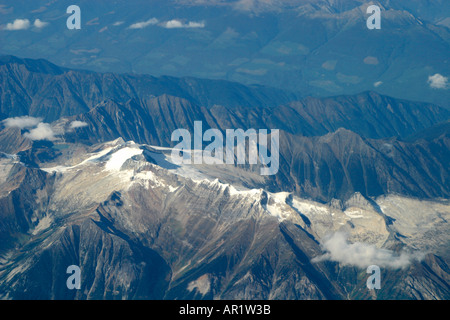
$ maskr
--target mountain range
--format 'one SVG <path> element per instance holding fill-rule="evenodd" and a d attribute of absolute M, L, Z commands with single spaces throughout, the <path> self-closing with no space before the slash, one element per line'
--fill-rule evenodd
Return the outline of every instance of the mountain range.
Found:
<path fill-rule="evenodd" d="M 449 199 L 449 110 L 435 104 L 398 99 L 372 91 L 328 97 L 306 97 L 268 86 L 247 86 L 229 81 L 129 74 L 103 73 L 59 67 L 45 60 L 24 59 L 13 56 L 1 56 L 0 64 L 0 299 L 449 299 L 448 226 L 450 210 Z M 176 164 L 170 156 L 175 144 L 171 139 L 172 131 L 183 128 L 193 132 L 194 121 L 202 121 L 204 129 L 279 129 L 280 168 L 276 176 L 259 176 L 258 165 L 238 165 Z M 381 290 L 368 290 L 366 286 L 366 267 L 373 264 L 381 266 Z M 80 266 L 82 278 L 80 290 L 68 290 L 66 268 L 71 265 Z"/>
<path fill-rule="evenodd" d="M 1 59 L 0 71 L 1 95 L 0 108 L 4 118 L 23 116 L 37 117 L 51 124 L 55 133 L 62 132 L 59 138 L 67 142 L 93 144 L 118 139 L 165 147 L 174 147 L 170 134 L 181 127 L 193 132 L 194 121 L 202 121 L 205 129 L 214 128 L 224 132 L 230 128 L 280 129 L 280 173 L 263 181 L 258 187 L 264 186 L 274 192 L 289 191 L 303 197 L 326 202 L 336 198 L 345 198 L 356 192 L 371 197 L 391 192 L 424 198 L 445 197 L 449 196 L 448 134 L 430 136 L 425 139 L 421 138 L 422 131 L 437 127 L 448 127 L 449 111 L 436 105 L 396 99 L 373 92 L 326 98 L 298 98 L 277 89 L 266 87 L 250 87 L 224 81 L 197 79 L 158 78 L 142 75 L 101 74 L 60 68 L 48 62 L 23 59 L 8 56 Z M 4 152 L 21 151 L 31 143 L 26 137 L 15 134 L 17 128 L 6 127 L 0 134 L 3 138 Z M 86 125 L 71 131 L 68 125 L 76 120 Z"/>

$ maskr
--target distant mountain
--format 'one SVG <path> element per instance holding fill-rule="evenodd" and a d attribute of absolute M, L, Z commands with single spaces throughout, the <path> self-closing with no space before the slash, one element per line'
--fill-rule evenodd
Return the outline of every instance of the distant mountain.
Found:
<path fill-rule="evenodd" d="M 144 100 L 165 94 L 187 99 L 199 106 L 211 107 L 215 105 L 223 105 L 229 107 L 270 107 L 296 100 L 297 96 L 291 93 L 276 89 L 260 86 L 249 87 L 236 83 L 219 80 L 207 80 L 191 78 L 155 77 L 146 75 L 126 74 L 99 73 L 61 68 L 44 60 L 21 59 L 13 56 L 2 56 L 0 60 L 0 110 L 2 118 L 25 115 L 43 117 L 45 121 L 53 121 L 63 116 L 70 116 L 89 111 L 105 99 L 113 99 L 122 104 L 130 99 Z"/>
<path fill-rule="evenodd" d="M 436 139 L 440 137 L 449 137 L 450 135 L 450 121 L 444 121 L 444 122 L 436 124 L 430 127 L 415 133 L 408 137 L 407 136 L 407 140 L 412 141 L 416 140 L 423 139 L 428 141 Z"/>
<path fill-rule="evenodd" d="M 114 74 L 72 70 L 58 67 L 45 60 L 20 59 L 12 56 L 5 56 L 0 59 L 0 74 L 1 92 L 0 109 L 3 118 L 26 115 L 43 118 L 45 122 L 54 121 L 63 116 L 71 116 L 80 115 L 80 118 L 91 118 L 93 123 L 97 111 L 114 117 L 114 111 L 127 109 L 135 115 L 121 120 L 129 120 L 114 125 L 117 128 L 130 126 L 136 130 L 135 122 L 140 122 L 135 117 L 155 117 L 157 113 L 163 113 L 161 107 L 170 109 L 164 111 L 165 117 L 159 125 L 172 121 L 179 127 L 191 123 L 194 118 L 205 119 L 211 127 L 226 128 L 228 126 L 272 128 L 278 128 L 294 134 L 310 135 L 321 135 L 343 127 L 370 138 L 397 136 L 406 136 L 440 122 L 448 119 L 450 112 L 432 104 L 394 99 L 371 91 L 352 96 L 341 96 L 329 98 L 307 98 L 299 100 L 297 96 L 290 93 L 267 87 L 247 87 L 233 82 L 189 78 L 153 77 L 145 75 Z M 128 138 L 143 142 L 151 143 L 152 141 L 124 134 Z M 168 143 L 167 131 L 166 136 L 152 137 L 161 142 Z M 108 123 L 96 123 L 96 127 L 112 126 Z M 172 120 L 170 114 L 176 114 L 179 120 Z M 176 105 L 185 105 L 189 110 L 183 110 Z M 142 131 L 147 129 L 141 119 Z M 102 137 L 107 140 L 118 137 Z M 181 110 L 175 111 L 169 108 L 179 108 Z M 191 119 L 181 120 L 183 116 Z"/>
<path fill-rule="evenodd" d="M 437 74 L 449 78 L 450 24 L 449 16 L 450 6 L 447 0 L 418 0 L 410 1 L 322 0 L 254 1 L 220 0 L 192 1 L 188 0 L 116 1 L 107 4 L 83 0 L 77 2 L 82 10 L 82 30 L 66 30 L 67 4 L 62 2 L 10 0 L 3 2 L 1 33 L 2 41 L 1 53 L 47 59 L 68 68 L 80 68 L 104 72 L 130 72 L 151 74 L 155 76 L 193 77 L 234 81 L 246 84 L 260 84 L 292 91 L 307 96 L 347 95 L 375 89 L 382 94 L 405 99 L 430 102 L 449 108 L 450 92 L 445 86 L 438 88 L 429 85 L 429 77 Z M 5 30 L 6 24 L 18 19 L 39 20 L 50 24 L 42 28 L 33 27 L 18 32 Z M 381 30 L 367 30 L 367 7 L 373 3 L 381 8 Z"/>

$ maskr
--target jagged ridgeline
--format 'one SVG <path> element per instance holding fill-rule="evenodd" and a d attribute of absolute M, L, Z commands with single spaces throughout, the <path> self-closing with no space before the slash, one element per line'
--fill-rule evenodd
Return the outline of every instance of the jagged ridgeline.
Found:
<path fill-rule="evenodd" d="M 86 126 L 64 133 L 64 141 L 91 144 L 122 138 L 152 145 L 172 147 L 171 135 L 174 130 L 184 128 L 193 132 L 194 121 L 202 121 L 204 128 L 217 128 L 223 132 L 230 128 L 280 129 L 280 171 L 261 185 L 272 191 L 289 191 L 299 195 L 322 201 L 348 197 L 356 191 L 366 196 L 376 196 L 390 192 L 425 198 L 448 197 L 450 189 L 448 182 L 448 136 L 442 129 L 448 127 L 449 111 L 435 105 L 396 99 L 371 92 L 356 95 L 325 98 L 301 98 L 291 93 L 267 87 L 248 87 L 232 82 L 189 78 L 155 77 L 144 75 L 101 73 L 63 69 L 44 60 L 21 59 L 11 56 L 3 56 L 0 60 L 0 77 L 2 97 L 0 107 L 2 119 L 25 115 L 40 118 L 58 128 L 62 128 L 72 121 L 82 121 Z M 31 147 L 31 142 L 18 133 L 16 128 L 4 128 L 1 132 L 2 152 L 14 153 Z M 421 131 L 428 129 L 427 139 L 421 139 Z M 38 148 L 43 160 L 45 152 Z M 434 124 L 441 129 L 432 131 Z"/>
<path fill-rule="evenodd" d="M 267 87 L 250 87 L 231 82 L 190 78 L 156 77 L 131 74 L 98 73 L 61 68 L 46 61 L 3 56 L 0 63 L 0 297 L 6 299 L 409 299 L 448 299 L 450 295 L 448 280 L 449 162 L 449 111 L 436 105 L 397 99 L 373 92 L 326 98 L 303 98 L 295 94 Z M 264 177 L 258 174 L 258 166 L 238 165 L 176 164 L 171 161 L 171 132 L 182 127 L 193 132 L 194 121 L 201 121 L 205 129 L 280 129 L 280 167 L 277 175 Z M 367 290 L 365 263 L 379 264 L 383 271 L 381 290 Z M 80 290 L 68 290 L 66 268 L 71 265 L 80 266 L 82 282 Z M 342 249 L 363 253 L 355 262 L 342 255 Z M 327 240 L 331 233 L 339 246 L 329 246 Z M 343 239 L 339 232 L 345 232 L 349 239 Z"/>

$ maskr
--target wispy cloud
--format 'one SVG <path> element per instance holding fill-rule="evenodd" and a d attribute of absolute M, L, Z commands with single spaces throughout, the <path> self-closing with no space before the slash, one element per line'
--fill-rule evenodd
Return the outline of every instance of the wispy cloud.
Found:
<path fill-rule="evenodd" d="M 379 60 L 375 57 L 371 56 L 366 56 L 368 57 L 365 57 L 363 61 L 365 64 L 372 65 L 377 65 L 379 64 Z"/>
<path fill-rule="evenodd" d="M 23 117 L 18 117 L 8 118 L 2 121 L 3 125 L 8 128 L 11 127 L 17 127 L 21 129 L 30 128 L 37 126 L 42 120 L 42 118 L 38 118 L 27 116 L 21 116 Z"/>
<path fill-rule="evenodd" d="M 235 71 L 242 73 L 244 73 L 256 76 L 262 76 L 266 74 L 267 73 L 267 69 L 262 69 L 264 68 L 258 69 L 253 69 L 239 68 Z"/>
<path fill-rule="evenodd" d="M 42 6 L 37 9 L 30 12 L 32 13 L 40 13 L 46 11 L 48 8 L 46 6 Z"/>
<path fill-rule="evenodd" d="M 70 129 L 73 129 L 87 126 L 89 125 L 85 122 L 76 120 L 70 123 Z"/>
<path fill-rule="evenodd" d="M 13 7 L 11 7 L 7 8 L 6 5 L 0 5 L 0 14 L 8 14 L 12 12 L 13 12 Z"/>
<path fill-rule="evenodd" d="M 4 29 L 11 31 L 21 30 L 25 30 L 29 28 L 30 26 L 30 21 L 27 19 L 15 19 L 14 22 L 10 23 L 7 23 L 6 28 Z"/>
<path fill-rule="evenodd" d="M 147 27 L 151 25 L 155 25 L 158 24 L 159 20 L 155 18 L 152 18 L 146 21 L 140 22 L 138 22 L 133 24 L 128 27 L 130 29 L 141 29 Z"/>
<path fill-rule="evenodd" d="M 325 241 L 321 243 L 323 250 L 327 252 L 323 255 L 312 259 L 312 262 L 318 262 L 328 260 L 338 262 L 343 265 L 349 265 L 362 268 L 366 268 L 371 265 L 377 265 L 380 267 L 395 269 L 405 268 L 411 264 L 415 260 L 419 261 L 423 259 L 426 254 L 418 252 L 412 253 L 404 251 L 397 253 L 390 250 L 378 248 L 374 245 L 360 242 L 352 243 L 348 242 L 347 234 L 340 232 L 338 232 L 323 240 Z"/>
<path fill-rule="evenodd" d="M 113 22 L 113 26 L 119 26 L 125 23 L 123 22 L 125 21 L 118 21 L 114 23 Z"/>
<path fill-rule="evenodd" d="M 177 28 L 203 28 L 205 27 L 205 23 L 203 22 L 198 22 L 190 21 L 187 23 L 183 23 L 182 21 L 175 19 L 168 21 L 161 24 L 162 27 L 170 29 Z"/>
<path fill-rule="evenodd" d="M 373 84 L 374 86 L 375 87 L 379 87 L 383 82 L 382 81 L 378 81 Z"/>
<path fill-rule="evenodd" d="M 450 86 L 448 81 L 448 77 L 446 77 L 440 74 L 437 73 L 433 75 L 428 77 L 428 83 L 432 89 L 448 89 Z"/>

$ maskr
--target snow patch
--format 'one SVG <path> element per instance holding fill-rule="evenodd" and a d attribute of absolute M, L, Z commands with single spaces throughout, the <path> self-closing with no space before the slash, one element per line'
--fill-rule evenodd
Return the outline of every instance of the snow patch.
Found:
<path fill-rule="evenodd" d="M 119 171 L 122 166 L 125 162 L 127 160 L 136 155 L 142 154 L 143 150 L 141 149 L 135 148 L 125 147 L 113 153 L 110 158 L 105 164 L 105 168 L 110 171 Z"/>
<path fill-rule="evenodd" d="M 210 291 L 211 281 L 210 282 L 210 277 L 207 273 L 196 280 L 189 283 L 187 288 L 191 293 L 196 288 L 198 292 L 204 296 L 206 294 Z"/>
<path fill-rule="evenodd" d="M 108 153 L 114 148 L 110 147 L 98 152 L 93 154 L 88 158 L 77 164 L 73 166 L 58 166 L 47 168 L 39 168 L 42 170 L 49 173 L 56 172 L 64 173 L 65 172 L 72 169 L 90 162 L 97 160 Z"/>
<path fill-rule="evenodd" d="M 48 172 L 46 173 L 59 172 L 65 172 L 74 167 L 58 166 L 54 166 L 56 167 L 46 168 L 39 168 L 43 171 Z"/>
<path fill-rule="evenodd" d="M 293 201 L 292 206 L 300 212 L 301 212 L 308 215 L 321 214 L 321 215 L 325 214 L 329 214 L 329 210 L 328 207 L 320 205 L 321 204 L 316 203 L 312 203 L 308 201 L 300 201 L 294 198 Z"/>
<path fill-rule="evenodd" d="M 47 215 L 41 219 L 40 220 L 38 224 L 34 229 L 32 234 L 35 235 L 49 228 L 50 227 L 53 220 Z"/>
<path fill-rule="evenodd" d="M 134 175 L 134 179 L 133 183 L 141 183 L 143 182 L 146 188 L 150 188 L 150 182 L 152 182 L 154 186 L 159 187 L 161 187 L 169 189 L 169 192 L 173 192 L 177 190 L 179 187 L 174 187 L 165 183 L 163 180 L 159 179 L 157 175 L 155 175 L 155 173 L 151 171 L 146 171 L 144 172 L 140 172 Z"/>
<path fill-rule="evenodd" d="M 346 216 L 347 216 L 353 219 L 358 218 L 363 218 L 364 216 L 362 210 L 354 209 L 349 209 L 344 212 Z"/>

